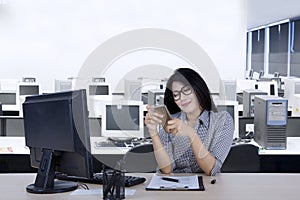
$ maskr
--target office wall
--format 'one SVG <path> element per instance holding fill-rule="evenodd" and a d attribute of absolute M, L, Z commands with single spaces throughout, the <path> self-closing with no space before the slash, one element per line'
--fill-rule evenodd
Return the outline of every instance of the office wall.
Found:
<path fill-rule="evenodd" d="M 247 0 L 247 28 L 249 29 L 275 22 L 294 17 L 300 16 L 300 1 L 296 0 Z"/>
<path fill-rule="evenodd" d="M 34 0 L 7 0 L 5 5 L 0 4 L 0 79 L 9 78 L 20 79 L 24 76 L 35 76 L 42 85 L 43 91 L 54 91 L 54 79 L 65 79 L 69 77 L 77 77 L 80 69 L 92 52 L 111 38 L 130 31 L 145 28 L 151 28 L 169 30 L 189 38 L 201 47 L 216 67 L 222 79 L 230 79 L 243 78 L 245 66 L 246 34 L 246 0 L 230 0 L 226 1 L 220 0 L 201 1 L 197 0 L 176 1 L 172 0 L 156 0 L 150 1 L 130 0 L 121 1 L 113 0 L 91 0 L 87 1 L 77 0 L 46 0 L 42 1 Z M 149 50 L 151 51 L 139 52 L 120 59 L 111 66 L 110 74 L 107 80 L 115 84 L 115 80 L 128 74 L 132 77 L 145 77 L 151 79 L 160 79 L 169 75 L 174 68 L 191 64 L 185 60 L 173 54 Z M 214 88 L 218 88 L 218 81 L 210 78 L 209 82 Z M 161 66 L 163 73 L 155 70 L 157 66 Z M 133 70 L 141 66 L 147 70 Z M 177 41 L 173 41 L 175 45 Z"/>

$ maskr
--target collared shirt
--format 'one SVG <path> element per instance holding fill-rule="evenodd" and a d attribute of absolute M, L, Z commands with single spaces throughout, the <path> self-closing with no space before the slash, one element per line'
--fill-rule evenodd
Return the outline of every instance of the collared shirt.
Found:
<path fill-rule="evenodd" d="M 204 110 L 198 119 L 197 123 L 194 127 L 195 131 L 207 150 L 209 151 L 211 155 L 215 157 L 216 161 L 211 173 L 213 175 L 220 172 L 222 165 L 230 149 L 233 139 L 233 135 L 234 129 L 233 120 L 229 113 L 225 111 L 220 112 L 216 112 Z M 174 134 L 170 134 L 166 133 L 162 127 L 160 126 L 159 130 L 160 138 L 162 142 L 172 161 L 172 172 L 177 173 L 189 173 L 204 172 L 197 163 L 195 155 L 191 147 L 191 143 L 188 136 L 175 136 Z M 182 121 L 186 121 L 186 115 L 183 111 L 172 115 L 172 117 L 181 119 Z"/>

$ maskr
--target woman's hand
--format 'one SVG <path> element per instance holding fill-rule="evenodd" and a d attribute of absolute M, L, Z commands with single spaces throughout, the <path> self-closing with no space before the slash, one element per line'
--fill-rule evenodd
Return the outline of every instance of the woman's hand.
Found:
<path fill-rule="evenodd" d="M 158 133 L 157 127 L 159 123 L 163 123 L 162 122 L 163 115 L 158 113 L 154 111 L 153 106 L 149 105 L 146 106 L 148 112 L 147 113 L 145 119 L 145 123 L 148 129 L 149 133 L 151 137 L 157 135 Z"/>
<path fill-rule="evenodd" d="M 169 120 L 168 123 L 167 130 L 168 128 L 169 132 L 174 134 L 175 135 L 187 136 L 192 137 L 195 132 L 194 128 L 193 128 L 178 118 L 174 118 L 176 119 Z"/>

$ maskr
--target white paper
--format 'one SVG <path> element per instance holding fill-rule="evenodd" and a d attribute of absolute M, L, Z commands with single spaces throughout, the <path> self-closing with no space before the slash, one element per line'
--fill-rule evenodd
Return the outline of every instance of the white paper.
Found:
<path fill-rule="evenodd" d="M 162 190 L 166 189 L 166 190 L 170 189 L 177 190 L 175 189 L 181 190 L 183 189 L 184 190 L 199 189 L 198 175 L 180 176 L 170 176 L 160 175 L 154 174 L 150 182 L 147 187 L 147 189 L 155 189 Z M 178 181 L 178 182 L 167 181 L 162 179 L 164 177 L 166 177 L 179 180 Z"/>

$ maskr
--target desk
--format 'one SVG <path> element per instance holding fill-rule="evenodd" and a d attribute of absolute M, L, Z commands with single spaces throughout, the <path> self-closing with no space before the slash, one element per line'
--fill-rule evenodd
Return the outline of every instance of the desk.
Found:
<path fill-rule="evenodd" d="M 26 147 L 25 142 L 25 137 L 9 137 L 5 136 L 0 138 L 0 172 L 10 172 L 8 171 L 15 172 L 31 172 L 34 170 L 30 166 L 30 161 L 29 156 L 30 152 L 28 147 Z M 115 167 L 116 163 L 123 158 L 124 154 L 131 148 L 123 147 L 109 147 L 95 148 L 95 142 L 102 141 L 106 139 L 102 137 L 91 137 L 91 152 L 93 156 L 93 163 L 95 172 L 100 172 L 102 168 L 102 163 L 110 167 Z"/>
<path fill-rule="evenodd" d="M 3 136 L 5 137 L 0 137 L 0 149 L 0 154 L 25 154 L 29 155 L 29 149 L 25 144 L 25 137 L 13 137 Z M 91 146 L 91 153 L 94 155 L 113 155 L 111 154 L 119 155 L 123 155 L 131 148 L 123 147 L 106 147 L 98 148 L 95 146 L 95 142 L 103 141 L 107 140 L 103 137 L 92 137 L 90 138 Z M 5 150 L 6 147 L 10 147 L 12 151 L 10 152 Z"/>
<path fill-rule="evenodd" d="M 287 150 L 268 150 L 260 149 L 259 152 L 261 167 L 261 172 L 300 172 L 300 137 L 287 137 Z M 33 171 L 30 167 L 29 158 L 29 149 L 25 145 L 25 137 L 0 137 L 0 160 L 1 166 L 2 171 L 7 172 L 22 172 Z M 95 141 L 104 140 L 100 137 L 91 137 L 91 150 L 94 157 L 94 168 L 96 172 L 100 171 L 102 166 L 101 162 L 106 164 L 111 167 L 115 166 L 116 161 L 120 160 L 123 156 L 129 149 L 123 148 L 95 148 Z M 12 147 L 13 152 L 5 152 L 5 147 Z M 15 164 L 17 160 L 19 164 Z M 21 160 L 24 164 L 22 165 Z"/>
<path fill-rule="evenodd" d="M 300 172 L 300 137 L 287 137 L 287 148 L 284 150 L 272 150 L 260 149 L 259 152 L 260 159 L 261 165 L 261 172 L 292 172 L 292 173 L 296 172 L 296 173 Z"/>
<path fill-rule="evenodd" d="M 233 173 L 220 174 L 216 176 L 217 182 L 214 184 L 210 184 L 210 177 L 204 175 L 203 180 L 206 191 L 145 191 L 145 188 L 150 179 L 153 174 L 149 173 L 147 174 L 131 174 L 146 177 L 147 181 L 145 183 L 129 188 L 136 190 L 134 195 L 126 195 L 126 199 L 160 200 L 161 199 L 187 200 L 191 199 L 220 200 L 228 199 L 233 200 L 280 200 L 285 199 L 294 200 L 298 200 L 300 195 L 299 185 L 300 179 L 300 174 L 275 174 L 253 173 L 249 174 L 245 173 L 241 174 Z M 57 194 L 32 194 L 26 192 L 25 187 L 33 182 L 35 178 L 35 174 L 0 174 L 0 191 L 6 200 L 26 199 L 29 200 L 45 200 L 49 199 L 54 200 L 70 200 L 83 200 L 87 199 L 91 200 L 96 199 L 102 199 L 102 195 L 81 195 L 79 196 L 69 195 L 73 192 L 69 192 Z M 90 189 L 95 189 L 103 187 L 100 185 L 89 184 Z"/>
<path fill-rule="evenodd" d="M 300 137 L 287 137 L 287 148 L 284 150 L 272 150 L 260 149 L 259 151 L 259 155 L 300 155 Z"/>

